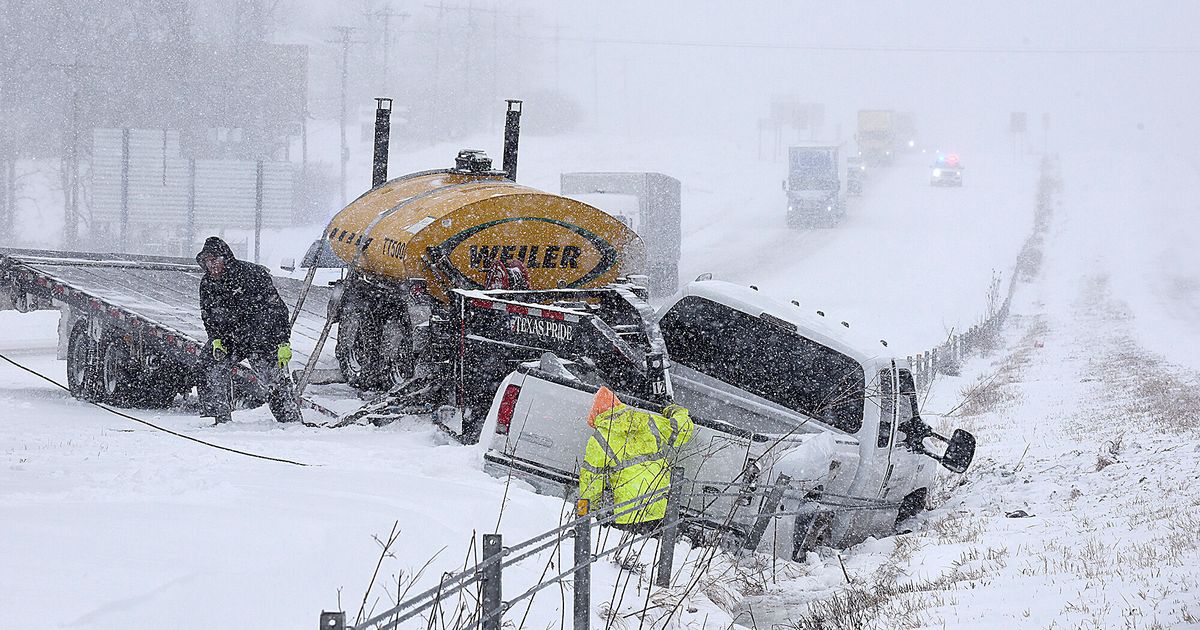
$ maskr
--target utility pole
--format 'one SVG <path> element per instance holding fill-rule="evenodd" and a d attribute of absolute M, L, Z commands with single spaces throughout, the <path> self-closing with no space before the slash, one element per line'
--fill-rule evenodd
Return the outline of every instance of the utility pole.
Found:
<path fill-rule="evenodd" d="M 498 73 L 498 17 L 523 17 L 518 15 L 502 12 L 494 2 L 492 9 L 476 7 L 474 0 L 469 0 L 466 6 L 447 6 L 444 0 L 440 0 L 437 5 L 425 5 L 438 10 L 439 25 L 438 30 L 440 43 L 441 22 L 446 11 L 465 11 L 467 18 L 467 37 L 470 42 L 475 41 L 477 30 L 475 13 L 490 13 L 494 16 L 492 21 L 494 54 L 491 82 L 492 95 L 495 99 L 499 92 L 497 80 Z M 464 102 L 472 102 L 476 100 L 470 97 L 474 86 L 476 96 L 482 95 L 483 91 L 478 89 L 480 79 L 478 69 L 473 66 L 479 51 L 473 45 L 464 45 L 463 49 L 465 66 L 462 73 L 463 81 L 463 91 L 459 98 Z M 435 76 L 440 77 L 440 61 L 439 54 L 435 52 Z M 496 119 L 489 117 L 494 128 Z"/>
<path fill-rule="evenodd" d="M 347 168 L 349 156 L 349 152 L 346 132 L 347 118 L 347 93 L 349 48 L 352 43 L 362 43 L 350 40 L 356 27 L 340 26 L 335 28 L 341 35 L 341 39 L 326 42 L 342 45 L 342 53 L 340 87 L 341 88 L 339 125 L 340 139 L 340 196 L 339 203 L 345 204 L 347 200 Z"/>
<path fill-rule="evenodd" d="M 62 245 L 66 250 L 78 247 L 79 185 L 79 75 L 80 69 L 92 67 L 76 61 L 68 64 L 53 64 L 64 69 L 69 84 L 70 94 L 69 128 L 64 138 L 63 164 L 64 220 L 62 239 Z"/>
<path fill-rule="evenodd" d="M 10 188 L 13 184 L 9 174 L 9 161 L 15 161 L 15 143 L 9 140 L 10 131 L 4 128 L 0 133 L 0 232 L 6 235 L 13 240 L 13 230 L 15 223 L 15 209 L 9 202 L 9 194 Z M 0 76 L 0 117 L 7 119 L 7 93 L 5 89 L 9 84 L 6 77 Z"/>
<path fill-rule="evenodd" d="M 390 22 L 392 17 L 396 17 L 403 20 L 411 16 L 407 12 L 395 13 L 390 4 L 374 14 L 375 17 L 382 19 L 383 39 L 382 62 L 382 79 L 380 83 L 380 89 L 385 93 L 390 90 L 389 82 L 390 72 Z"/>

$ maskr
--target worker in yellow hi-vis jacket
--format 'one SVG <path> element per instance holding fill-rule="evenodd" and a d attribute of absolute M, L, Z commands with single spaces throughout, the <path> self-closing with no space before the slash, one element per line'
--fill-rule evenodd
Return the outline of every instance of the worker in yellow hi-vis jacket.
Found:
<path fill-rule="evenodd" d="M 615 527 L 636 533 L 648 533 L 657 530 L 666 514 L 667 490 L 671 481 L 668 454 L 688 443 L 695 429 L 686 409 L 674 403 L 665 407 L 661 415 L 634 409 L 622 403 L 611 390 L 602 386 L 595 396 L 587 422 L 595 431 L 586 444 L 584 461 L 581 466 L 579 497 L 594 505 L 599 502 L 606 488 L 611 491 L 613 504 L 618 505 L 646 496 L 646 501 L 632 503 L 616 509 Z"/>

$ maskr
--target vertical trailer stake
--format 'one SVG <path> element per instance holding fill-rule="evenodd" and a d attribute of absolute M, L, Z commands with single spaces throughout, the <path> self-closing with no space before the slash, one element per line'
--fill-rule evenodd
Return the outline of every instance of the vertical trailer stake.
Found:
<path fill-rule="evenodd" d="M 393 99 L 389 98 L 376 98 L 377 105 L 375 122 L 374 145 L 372 172 L 372 188 L 378 187 L 387 181 L 388 159 L 390 131 L 390 116 Z"/>
<path fill-rule="evenodd" d="M 508 99 L 507 107 L 504 137 L 503 162 L 503 169 L 508 180 L 516 181 L 520 124 L 520 119 L 523 101 Z"/>

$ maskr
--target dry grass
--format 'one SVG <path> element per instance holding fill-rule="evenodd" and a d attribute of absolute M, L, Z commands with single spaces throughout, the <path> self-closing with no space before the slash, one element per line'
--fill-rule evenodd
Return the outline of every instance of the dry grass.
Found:
<path fill-rule="evenodd" d="M 861 630 L 873 628 L 920 628 L 933 624 L 929 610 L 958 604 L 952 592 L 962 587 L 973 588 L 986 585 L 1007 565 L 1008 548 L 971 548 L 950 564 L 946 572 L 932 580 L 904 581 L 903 567 L 922 544 L 915 536 L 900 536 L 890 558 L 864 581 L 855 583 L 830 598 L 811 603 L 803 614 L 782 627 L 792 630 Z"/>
<path fill-rule="evenodd" d="M 1091 377 L 1105 388 L 1106 392 L 1119 394 L 1105 397 L 1113 402 L 1097 402 L 1096 408 L 1077 420 L 1074 428 L 1082 432 L 1093 432 L 1098 419 L 1112 426 L 1129 426 L 1131 422 L 1171 433 L 1188 433 L 1200 430 L 1200 383 L 1195 375 L 1187 376 L 1158 357 L 1144 351 L 1128 333 L 1113 339 L 1114 351 L 1098 356 L 1089 362 Z M 1110 298 L 1109 280 L 1105 275 L 1091 278 L 1081 299 L 1083 305 L 1105 321 L 1119 324 L 1133 317 L 1124 306 Z"/>
<path fill-rule="evenodd" d="M 1038 341 L 1044 338 L 1048 330 L 1047 324 L 1039 317 L 1035 317 L 1030 323 L 1012 352 L 996 363 L 992 372 L 978 378 L 976 382 L 960 391 L 960 402 L 945 415 L 960 417 L 971 417 L 1001 411 L 1018 398 L 1011 385 L 1021 381 L 1024 370 L 1032 360 L 1032 354 Z"/>

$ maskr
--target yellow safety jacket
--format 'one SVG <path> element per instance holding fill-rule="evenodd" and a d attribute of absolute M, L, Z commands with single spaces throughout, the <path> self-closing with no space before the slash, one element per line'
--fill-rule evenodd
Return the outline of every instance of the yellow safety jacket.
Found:
<path fill-rule="evenodd" d="M 667 409 L 669 417 L 642 411 L 618 403 L 613 409 L 598 414 L 594 419 L 595 429 L 586 446 L 584 461 L 581 466 L 579 498 L 588 500 L 591 506 L 599 505 L 606 486 L 612 493 L 612 505 L 620 505 L 641 496 L 647 496 L 647 502 L 636 502 L 617 508 L 615 521 L 621 525 L 659 520 L 665 517 L 667 502 L 666 488 L 670 485 L 670 462 L 668 456 L 691 439 L 695 427 L 686 409 L 672 404 Z"/>

